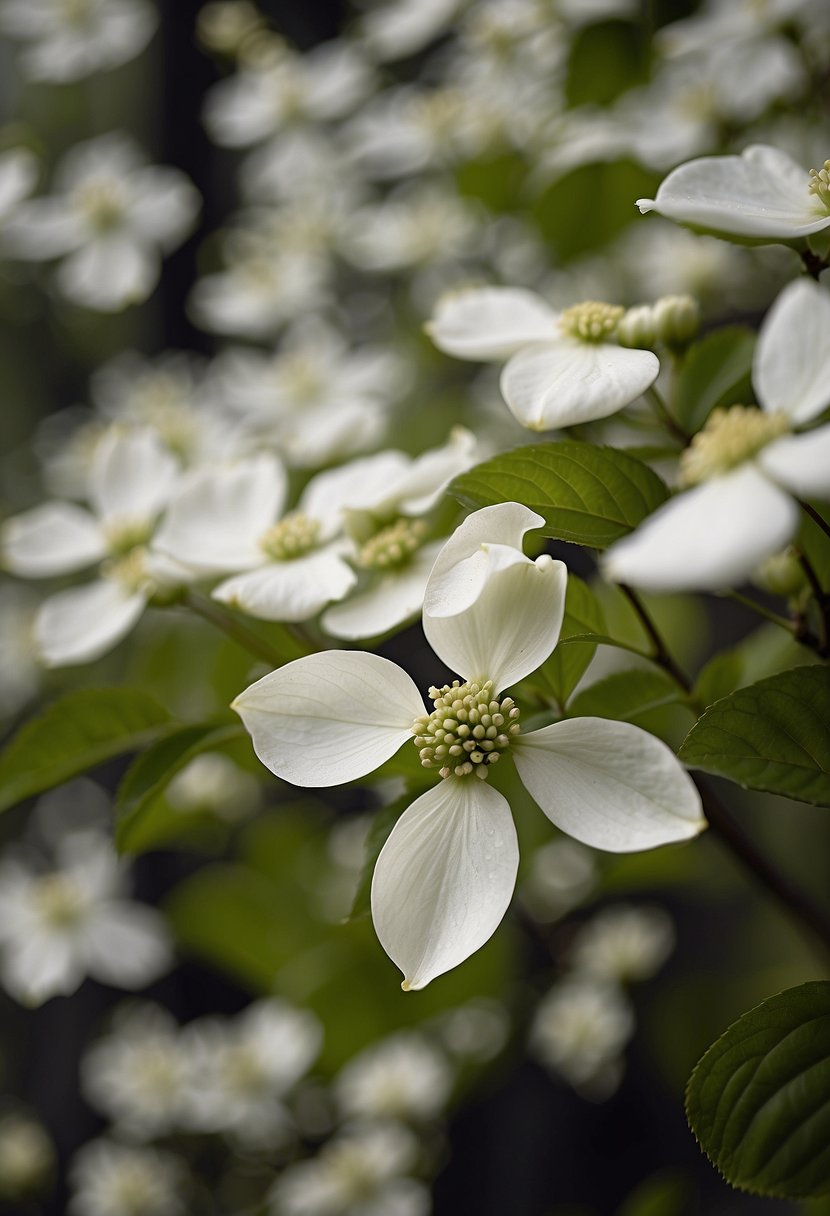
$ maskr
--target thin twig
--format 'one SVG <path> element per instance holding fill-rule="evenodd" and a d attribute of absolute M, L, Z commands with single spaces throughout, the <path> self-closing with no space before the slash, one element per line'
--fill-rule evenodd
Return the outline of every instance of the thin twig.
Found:
<path fill-rule="evenodd" d="M 820 637 L 817 649 L 819 654 L 823 657 L 830 655 L 830 593 L 824 590 L 810 559 L 802 550 L 796 549 L 799 562 L 809 583 L 818 611 Z"/>
<path fill-rule="evenodd" d="M 663 669 L 687 695 L 692 706 L 696 704 L 692 691 L 693 686 L 690 679 L 674 660 L 656 626 L 636 592 L 626 584 L 620 583 L 619 588 L 629 601 L 652 644 L 653 654 L 649 657 Z"/>
<path fill-rule="evenodd" d="M 736 859 L 769 894 L 821 944 L 824 953 L 830 957 L 830 915 L 761 852 L 710 788 L 699 778 L 694 778 L 701 794 L 705 815 L 713 832 L 729 850 Z"/>
<path fill-rule="evenodd" d="M 689 443 L 690 436 L 673 416 L 662 396 L 653 386 L 646 390 L 644 395 L 654 408 L 656 413 L 670 434 L 682 441 L 684 445 Z"/>
<path fill-rule="evenodd" d="M 797 499 L 798 504 L 801 508 L 818 526 L 829 538 L 830 536 L 830 524 L 808 503 L 800 499 Z"/>
<path fill-rule="evenodd" d="M 784 629 L 792 635 L 796 632 L 796 627 L 792 621 L 768 608 L 764 605 L 733 589 L 725 593 L 727 597 L 747 608 L 760 616 Z"/>
<path fill-rule="evenodd" d="M 190 592 L 186 595 L 184 603 L 193 612 L 219 629 L 249 653 L 276 668 L 285 664 L 285 658 L 270 646 L 268 642 L 240 621 L 224 611 L 212 602 Z"/>

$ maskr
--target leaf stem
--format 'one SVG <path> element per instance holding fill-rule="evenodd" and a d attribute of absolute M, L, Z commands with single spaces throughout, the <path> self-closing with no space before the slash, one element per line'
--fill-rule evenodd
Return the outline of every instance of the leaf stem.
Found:
<path fill-rule="evenodd" d="M 700 778 L 695 777 L 708 823 L 714 833 L 746 871 L 819 942 L 825 954 L 830 956 L 830 915 L 760 851 L 716 795 Z"/>
<path fill-rule="evenodd" d="M 792 621 L 737 591 L 731 590 L 726 593 L 727 597 L 789 632 L 791 634 L 795 634 L 795 627 Z"/>
<path fill-rule="evenodd" d="M 828 263 L 820 256 L 808 248 L 804 248 L 800 252 L 801 261 L 807 274 L 811 276 L 815 281 L 819 281 L 821 273 L 828 267 Z"/>
<path fill-rule="evenodd" d="M 801 508 L 817 525 L 829 538 L 830 536 L 830 524 L 808 503 L 800 499 L 795 499 Z"/>
<path fill-rule="evenodd" d="M 654 409 L 658 417 L 670 434 L 682 441 L 684 445 L 688 444 L 690 436 L 680 425 L 673 416 L 661 394 L 652 386 L 645 391 L 644 395 Z"/>
<path fill-rule="evenodd" d="M 629 601 L 652 644 L 653 652 L 647 656 L 660 666 L 678 685 L 687 695 L 690 704 L 700 712 L 703 708 L 692 694 L 693 685 L 690 679 L 674 660 L 656 626 L 637 593 L 628 585 L 620 583 L 619 588 Z"/>
<path fill-rule="evenodd" d="M 830 593 L 824 590 L 812 563 L 806 554 L 801 549 L 796 549 L 799 562 L 809 583 L 818 610 L 819 632 L 817 651 L 821 656 L 826 658 L 830 653 Z M 797 630 L 796 637 L 800 636 Z"/>
<path fill-rule="evenodd" d="M 270 646 L 268 642 L 253 630 L 211 601 L 188 591 L 183 602 L 193 612 L 223 632 L 250 654 L 276 668 L 285 664 L 285 658 Z"/>

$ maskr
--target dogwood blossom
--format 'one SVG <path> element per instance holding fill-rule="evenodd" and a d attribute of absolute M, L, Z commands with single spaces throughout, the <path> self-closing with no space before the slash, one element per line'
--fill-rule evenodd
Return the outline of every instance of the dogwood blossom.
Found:
<path fill-rule="evenodd" d="M 69 1173 L 71 1196 L 67 1209 L 69 1216 L 157 1216 L 183 1216 L 186 1210 L 182 1194 L 186 1178 L 183 1162 L 173 1154 L 152 1148 L 131 1146 L 102 1138 L 86 1143 L 73 1158 Z"/>
<path fill-rule="evenodd" d="M 830 296 L 817 284 L 801 279 L 784 288 L 763 322 L 753 360 L 753 379 L 760 410 L 738 405 L 714 412 L 681 458 L 681 478 L 689 489 L 670 500 L 637 529 L 607 550 L 602 568 L 608 578 L 652 590 L 720 590 L 746 580 L 763 559 L 784 548 L 796 532 L 799 514 L 792 496 L 830 497 L 830 424 L 799 434 L 794 429 L 817 418 L 830 401 Z"/>
<path fill-rule="evenodd" d="M 424 1036 L 414 1032 L 402 1032 L 372 1045 L 348 1062 L 335 1079 L 335 1091 L 339 1108 L 347 1117 L 368 1119 L 379 1118 L 420 1121 L 438 1116 L 445 1107 L 453 1082 L 452 1071 L 445 1055 Z"/>
<path fill-rule="evenodd" d="M 70 573 L 100 563 L 98 579 L 84 586 L 60 591 L 45 600 L 36 613 L 33 638 L 41 658 L 48 666 L 89 661 L 107 652 L 132 629 L 154 596 L 163 595 L 187 579 L 187 572 L 147 549 L 157 518 L 167 502 L 178 477 L 178 463 L 151 430 L 122 431 L 115 426 L 97 442 L 87 490 L 92 511 L 70 502 L 51 501 L 6 521 L 0 536 L 0 554 L 7 569 L 23 577 L 44 578 Z"/>
<path fill-rule="evenodd" d="M 595 718 L 567 720 L 521 735 L 519 706 L 502 692 L 534 671 L 555 647 L 564 611 L 566 568 L 546 555 L 532 562 L 520 550 L 523 535 L 544 521 L 520 504 L 508 503 L 475 512 L 458 528 L 439 554 L 427 586 L 423 618 L 425 634 L 441 660 L 462 676 L 452 684 L 429 690 L 435 709 L 426 714 L 417 687 L 404 671 L 379 655 L 329 650 L 295 661 L 257 681 L 233 701 L 264 764 L 283 779 L 305 786 L 330 786 L 366 776 L 413 735 L 423 767 L 440 769 L 441 782 L 420 796 L 399 819 L 378 857 L 372 887 L 372 915 L 381 945 L 404 973 L 404 990 L 420 988 L 473 953 L 493 934 L 511 899 L 518 863 L 518 844 L 507 800 L 486 781 L 496 761 L 509 752 L 528 791 L 555 824 L 580 840 L 611 851 L 632 851 L 692 837 L 704 826 L 696 789 L 665 744 L 632 725 Z"/>
<path fill-rule="evenodd" d="M 609 416 L 635 400 L 656 380 L 660 362 L 652 351 L 624 348 L 614 342 L 614 331 L 625 309 L 597 302 L 584 302 L 557 313 L 537 294 L 523 289 L 490 287 L 466 289 L 443 297 L 425 328 L 437 347 L 450 355 L 469 360 L 507 360 L 500 379 L 501 392 L 515 418 L 525 427 L 539 431 L 577 424 Z"/>
<path fill-rule="evenodd" d="M 30 192 L 34 186 L 38 175 L 37 160 L 26 148 L 14 148 L 0 153 L 0 225 L 5 224 L 18 205 Z"/>
<path fill-rule="evenodd" d="M 5 0 L 0 7 L 0 31 L 23 43 L 25 48 L 19 58 L 22 70 L 29 79 L 62 83 L 81 79 L 97 71 L 113 68 L 132 59 L 142 51 L 156 28 L 158 20 L 154 7 L 144 0 Z"/>
<path fill-rule="evenodd" d="M 63 258 L 57 273 L 59 288 L 68 299 L 96 311 L 117 311 L 146 299 L 158 281 L 162 256 L 176 248 L 191 229 L 200 203 L 198 192 L 177 168 L 150 166 L 130 139 L 115 132 L 75 145 L 63 157 L 54 176 L 55 195 L 22 203 L 4 231 L 4 245 L 15 256 L 25 260 L 42 261 Z"/>
<path fill-rule="evenodd" d="M 738 156 L 716 156 L 702 157 L 677 166 L 662 182 L 654 199 L 638 199 L 637 205 L 643 213 L 653 211 L 696 230 L 726 237 L 733 237 L 745 243 L 799 242 L 830 227 L 830 161 L 818 170 L 804 170 L 786 153 L 767 145 L 750 145 Z"/>

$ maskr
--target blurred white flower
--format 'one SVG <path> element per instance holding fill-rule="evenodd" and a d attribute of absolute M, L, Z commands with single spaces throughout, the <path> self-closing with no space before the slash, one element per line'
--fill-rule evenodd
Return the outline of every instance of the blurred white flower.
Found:
<path fill-rule="evenodd" d="M 51 501 L 6 521 L 0 533 L 0 553 L 6 569 L 22 577 L 45 578 L 73 572 L 100 563 L 99 578 L 84 586 L 57 592 L 41 604 L 34 621 L 34 638 L 40 658 L 49 666 L 90 661 L 107 652 L 133 628 L 152 598 L 187 580 L 187 572 L 152 554 L 147 548 L 156 520 L 172 492 L 179 475 L 178 464 L 153 431 L 112 428 L 96 443 L 87 492 L 92 511 L 69 502 Z"/>
<path fill-rule="evenodd" d="M 505 1007 L 496 1000 L 480 998 L 449 1010 L 435 1021 L 436 1030 L 447 1051 L 458 1061 L 485 1062 L 495 1057 L 502 1049 L 507 1041 L 510 1031 L 510 1017 Z"/>
<path fill-rule="evenodd" d="M 586 898 L 593 891 L 597 880 L 596 865 L 591 852 L 568 838 L 545 843 L 535 851 L 528 872 L 521 889 L 521 897 L 532 917 L 541 922 L 553 921 Z"/>
<path fill-rule="evenodd" d="M 416 53 L 444 32 L 466 0 L 379 0 L 363 16 L 360 29 L 364 42 L 373 56 L 382 62 L 403 58 Z"/>
<path fill-rule="evenodd" d="M 33 632 L 33 622 L 37 600 L 28 590 L 4 581 L 0 586 L 0 715 L 13 715 L 34 697 L 41 684 L 41 667 Z"/>
<path fill-rule="evenodd" d="M 746 243 L 797 242 L 830 227 L 830 172 L 827 166 L 807 172 L 782 151 L 765 145 L 751 145 L 738 156 L 709 156 L 681 164 L 662 182 L 654 199 L 639 199 L 637 204 L 643 213 L 653 211 L 696 230 L 726 237 L 733 236 Z"/>
<path fill-rule="evenodd" d="M 453 1074 L 445 1055 L 427 1039 L 416 1032 L 401 1032 L 373 1044 L 348 1062 L 335 1079 L 334 1089 L 340 1111 L 346 1118 L 367 1119 L 393 1119 L 416 1122 L 437 1117 L 443 1113 L 452 1087 Z"/>
<path fill-rule="evenodd" d="M 353 215 L 343 240 L 343 253 L 358 269 L 372 273 L 391 273 L 434 263 L 444 263 L 473 252 L 481 228 L 478 210 L 447 187 L 426 183 L 397 191 L 382 201 L 362 207 Z"/>
<path fill-rule="evenodd" d="M 572 975 L 555 985 L 538 1006 L 531 1030 L 530 1043 L 535 1056 L 546 1066 L 560 1075 L 570 1084 L 590 1096 L 607 1097 L 616 1088 L 620 1075 L 619 1055 L 635 1029 L 634 1013 L 626 996 L 615 986 L 586 976 Z"/>
<path fill-rule="evenodd" d="M 53 1143 L 45 1128 L 32 1117 L 26 1114 L 14 1112 L 4 1114 L 0 1119 L 0 1200 L 24 1201 L 34 1192 L 43 1191 L 55 1167 L 56 1156 Z"/>
<path fill-rule="evenodd" d="M 372 179 L 382 180 L 407 176 L 429 168 L 448 165 L 475 152 L 479 141 L 479 128 L 476 115 L 470 112 L 465 94 L 454 87 L 440 87 L 429 90 L 409 85 L 386 90 L 362 108 L 343 128 L 342 137 L 349 161 L 361 173 Z"/>
<path fill-rule="evenodd" d="M 191 1079 L 188 1055 L 174 1019 L 160 1006 L 142 1003 L 122 1007 L 117 1013 L 107 1034 L 90 1047 L 81 1062 L 81 1084 L 86 1099 L 129 1137 L 141 1140 L 157 1138 L 186 1126 L 189 1104 Z"/>
<path fill-rule="evenodd" d="M 518 705 L 500 692 L 533 672 L 555 647 L 564 610 L 566 569 L 545 554 L 533 562 L 520 551 L 524 534 L 544 521 L 519 503 L 508 503 L 475 512 L 458 528 L 437 557 L 426 590 L 423 621 L 425 634 L 443 663 L 461 673 L 462 681 L 429 690 L 436 708 L 426 714 L 417 686 L 401 668 L 374 653 L 326 650 L 291 663 L 257 681 L 234 700 L 260 759 L 273 773 L 299 786 L 330 786 L 362 778 L 391 757 L 413 734 L 423 767 L 440 769 L 441 782 L 416 799 L 395 825 L 377 860 L 372 887 L 372 916 L 381 945 L 404 973 L 404 990 L 421 988 L 480 948 L 495 931 L 510 902 L 518 864 L 518 846 L 508 801 L 486 781 L 492 763 L 510 750 L 527 791 L 558 826 L 583 841 L 611 851 L 632 851 L 692 837 L 704 827 L 697 790 L 667 747 L 652 736 L 628 724 L 593 718 L 565 720 L 521 736 Z"/>
<path fill-rule="evenodd" d="M 637 399 L 657 378 L 660 364 L 652 351 L 620 347 L 614 341 L 614 331 L 624 309 L 590 300 L 556 313 L 536 294 L 519 288 L 471 288 L 446 295 L 439 303 L 425 329 L 439 349 L 458 358 L 474 360 L 507 360 L 500 379 L 501 392 L 512 413 L 522 425 L 533 430 L 548 430 L 607 417 Z"/>
<path fill-rule="evenodd" d="M 151 1148 L 126 1146 L 107 1139 L 98 1139 L 85 1144 L 72 1159 L 69 1172 L 71 1195 L 67 1210 L 70 1216 L 182 1216 L 187 1211 L 182 1196 L 185 1179 L 184 1163 L 172 1154 Z"/>
<path fill-rule="evenodd" d="M 3 0 L 0 10 L 0 31 L 25 45 L 18 59 L 24 74 L 33 80 L 63 83 L 80 79 L 99 71 L 113 68 L 132 59 L 142 51 L 155 30 L 158 20 L 154 6 L 146 0 Z"/>
<path fill-rule="evenodd" d="M 0 231 L 14 213 L 15 209 L 33 189 L 38 177 L 38 167 L 36 159 L 32 153 L 24 148 L 15 148 L 0 153 Z"/>
<path fill-rule="evenodd" d="M 666 912 L 656 907 L 631 907 L 619 905 L 605 909 L 590 919 L 579 931 L 572 944 L 568 962 L 575 969 L 609 981 L 621 984 L 649 979 L 666 960 L 674 947 L 675 937 L 672 921 Z"/>
<path fill-rule="evenodd" d="M 134 143 L 122 134 L 112 133 L 76 145 L 61 159 L 54 176 L 55 194 L 21 204 L 4 230 L 4 248 L 18 259 L 40 261 L 63 259 L 56 275 L 61 290 L 68 299 L 96 311 L 117 311 L 146 299 L 160 278 L 161 256 L 175 249 L 192 228 L 199 206 L 199 194 L 185 176 L 175 168 L 150 166 Z"/>
<path fill-rule="evenodd" d="M 423 1184 L 406 1176 L 417 1160 L 417 1143 L 411 1132 L 394 1122 L 348 1125 L 322 1147 L 316 1158 L 290 1166 L 281 1175 L 271 1193 L 269 1210 L 275 1216 L 427 1216 L 431 1205 L 428 1191 Z"/>
<path fill-rule="evenodd" d="M 119 988 L 138 989 L 152 981 L 171 965 L 171 950 L 163 920 L 156 911 L 125 897 L 125 874 L 108 839 L 94 832 L 73 832 L 56 845 L 56 868 L 37 868 L 9 855 L 0 865 L 0 978 L 7 991 L 24 1004 L 38 1005 L 55 995 L 72 993 L 87 976 Z"/>
<path fill-rule="evenodd" d="M 166 800 L 176 810 L 184 813 L 210 811 L 219 818 L 232 823 L 246 817 L 258 806 L 260 799 L 260 784 L 252 773 L 246 772 L 229 757 L 218 752 L 210 752 L 195 757 L 170 782 L 166 791 Z"/>
<path fill-rule="evenodd" d="M 797 435 L 794 428 L 818 418 L 830 400 L 830 296 L 816 283 L 798 279 L 782 291 L 763 321 L 753 359 L 753 380 L 760 409 L 737 406 L 716 410 L 680 458 L 683 485 L 694 487 L 674 497 L 634 531 L 607 551 L 602 565 L 607 578 L 656 591 L 683 590 L 719 590 L 744 582 L 763 559 L 785 547 L 796 531 L 799 513 L 793 497 L 830 497 L 830 425 Z"/>
<path fill-rule="evenodd" d="M 293 1007 L 278 998 L 258 1000 L 233 1019 L 204 1018 L 190 1024 L 183 1030 L 181 1042 L 190 1061 L 191 1085 L 187 1123 L 194 1130 L 223 1133 L 253 1149 L 271 1149 L 291 1135 L 292 1122 L 282 1100 L 315 1061 L 322 1043 L 322 1027 L 311 1012 Z"/>

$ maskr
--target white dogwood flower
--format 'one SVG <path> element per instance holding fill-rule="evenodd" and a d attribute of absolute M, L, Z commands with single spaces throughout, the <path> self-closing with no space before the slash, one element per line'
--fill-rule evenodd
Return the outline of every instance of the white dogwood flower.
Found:
<path fill-rule="evenodd" d="M 426 590 L 423 629 L 441 661 L 460 674 L 460 680 L 429 692 L 435 708 L 428 713 L 411 678 L 391 661 L 367 652 L 324 651 L 291 663 L 256 682 L 233 701 L 263 762 L 272 772 L 299 786 L 328 786 L 359 779 L 387 760 L 413 735 L 423 767 L 440 771 L 441 781 L 415 800 L 397 822 L 378 858 L 372 886 L 372 915 L 380 943 L 404 974 L 404 990 L 419 989 L 475 952 L 494 933 L 511 899 L 518 863 L 517 839 L 508 803 L 486 780 L 497 760 L 511 753 L 523 784 L 558 827 L 584 842 L 610 851 L 627 852 L 692 837 L 704 827 L 697 791 L 666 745 L 633 725 L 595 718 L 562 721 L 522 735 L 519 706 L 502 691 L 526 677 L 548 657 L 557 641 L 564 610 L 566 567 L 545 555 L 532 562 L 520 551 L 524 534 L 544 521 L 519 503 L 506 503 L 476 511 L 458 528 L 439 554 Z"/>
<path fill-rule="evenodd" d="M 70 502 L 50 501 L 6 521 L 0 533 L 0 555 L 7 570 L 28 578 L 46 578 L 78 571 L 99 563 L 99 577 L 87 585 L 60 591 L 46 599 L 35 614 L 34 640 L 41 659 L 50 666 L 91 661 L 108 651 L 133 628 L 152 599 L 187 579 L 186 572 L 147 549 L 157 518 L 164 507 L 178 478 L 178 463 L 152 430 L 125 431 L 113 426 L 97 442 L 87 489 L 91 510 Z"/>
<path fill-rule="evenodd" d="M 607 417 L 634 401 L 656 380 L 660 362 L 652 351 L 620 347 L 614 340 L 615 329 L 625 309 L 589 300 L 557 313 L 539 296 L 524 289 L 488 287 L 472 288 L 447 295 L 440 302 L 426 328 L 437 348 L 461 359 L 507 361 L 499 379 L 502 394 L 513 415 L 524 427 L 539 431 L 568 426 Z"/>
<path fill-rule="evenodd" d="M 437 1117 L 442 1113 L 448 1100 L 453 1082 L 452 1070 L 445 1055 L 424 1036 L 414 1032 L 400 1032 L 371 1045 L 348 1062 L 335 1079 L 334 1087 L 339 1109 L 346 1117 L 359 1119 L 390 1118 L 415 1122 Z"/>
<path fill-rule="evenodd" d="M 753 380 L 760 409 L 737 405 L 715 411 L 681 457 L 682 484 L 691 488 L 673 498 L 632 533 L 607 550 L 603 567 L 607 578 L 656 591 L 719 590 L 744 582 L 765 558 L 784 548 L 796 532 L 799 512 L 792 496 L 825 498 L 830 496 L 830 424 L 799 434 L 794 429 L 817 418 L 830 401 L 830 297 L 819 285 L 805 279 L 796 281 L 783 290 L 763 321 L 753 361 Z"/>
<path fill-rule="evenodd" d="M 168 968 L 172 959 L 163 920 L 155 910 L 127 899 L 124 893 L 124 874 L 109 840 L 94 832 L 72 832 L 57 843 L 57 867 L 51 870 L 34 870 L 22 860 L 9 858 L 3 862 L 0 878 L 0 979 L 8 992 L 25 1004 L 38 1005 L 55 995 L 73 993 L 87 975 L 103 982 L 127 989 L 141 989 Z"/>
<path fill-rule="evenodd" d="M 111 69 L 132 59 L 142 51 L 156 28 L 158 19 L 154 6 L 145 0 L 5 0 L 0 7 L 0 31 L 25 45 L 19 60 L 23 72 L 29 79 L 62 83 L 81 79 L 97 71 Z"/>
<path fill-rule="evenodd" d="M 63 258 L 57 273 L 59 288 L 68 299 L 96 311 L 117 311 L 146 299 L 158 281 L 162 256 L 176 248 L 191 229 L 199 207 L 199 195 L 184 174 L 171 167 L 149 166 L 132 140 L 115 132 L 73 146 L 60 162 L 54 178 L 55 194 L 20 205 L 4 232 L 4 243 L 9 252 L 22 260 L 44 261 Z"/>
<path fill-rule="evenodd" d="M 4 225 L 13 214 L 17 206 L 30 192 L 34 186 L 38 175 L 37 160 L 29 150 L 24 148 L 13 148 L 0 153 L 0 225 Z"/>
<path fill-rule="evenodd" d="M 830 227 L 830 161 L 818 170 L 805 170 L 784 152 L 767 145 L 751 145 L 738 156 L 718 156 L 702 157 L 679 165 L 661 183 L 655 199 L 638 199 L 637 205 L 643 213 L 654 211 L 676 222 L 706 233 L 735 238 L 744 243 L 798 242 Z"/>
<path fill-rule="evenodd" d="M 69 1172 L 71 1195 L 67 1208 L 69 1216 L 183 1216 L 186 1210 L 182 1194 L 186 1181 L 186 1171 L 181 1158 L 157 1149 L 126 1145 L 102 1138 L 85 1143 L 72 1160 Z"/>

